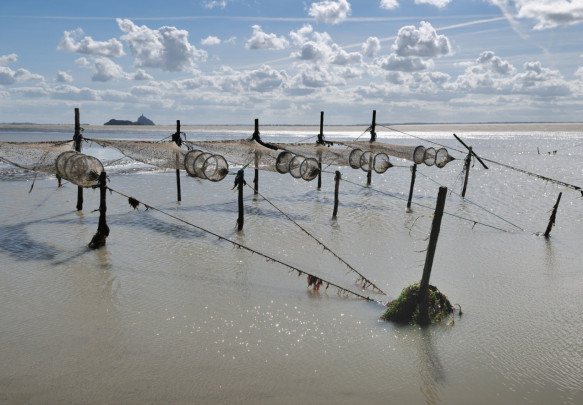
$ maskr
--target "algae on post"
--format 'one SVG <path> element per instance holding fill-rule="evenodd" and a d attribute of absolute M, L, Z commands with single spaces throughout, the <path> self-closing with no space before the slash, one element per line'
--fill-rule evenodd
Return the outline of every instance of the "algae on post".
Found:
<path fill-rule="evenodd" d="M 404 323 L 415 324 L 419 323 L 419 310 L 420 304 L 419 293 L 420 283 L 415 283 L 404 289 L 396 300 L 389 303 L 387 309 L 380 319 L 399 323 Z M 440 292 L 435 286 L 429 285 L 428 294 L 429 294 L 428 301 L 429 318 L 431 322 L 438 322 L 450 315 L 454 309 L 452 305 L 445 295 Z"/>

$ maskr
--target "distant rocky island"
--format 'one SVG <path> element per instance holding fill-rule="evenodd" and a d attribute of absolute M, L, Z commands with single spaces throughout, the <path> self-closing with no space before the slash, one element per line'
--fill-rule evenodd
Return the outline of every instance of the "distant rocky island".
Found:
<path fill-rule="evenodd" d="M 122 120 L 112 119 L 105 123 L 104 125 L 148 125 L 152 126 L 156 124 L 142 114 L 135 122 L 127 120 Z"/>

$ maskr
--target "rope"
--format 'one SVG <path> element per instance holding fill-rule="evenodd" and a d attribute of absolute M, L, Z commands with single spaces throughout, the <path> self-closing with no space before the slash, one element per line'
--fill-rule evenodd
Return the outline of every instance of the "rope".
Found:
<path fill-rule="evenodd" d="M 583 198 L 583 190 L 581 187 L 558 180 L 545 176 L 541 175 L 522 169 L 502 163 L 485 158 L 482 159 L 491 163 L 499 165 L 509 169 L 513 170 L 551 182 L 580 192 Z M 386 126 L 380 125 L 382 127 L 405 135 L 413 137 L 417 139 L 450 149 L 465 154 L 466 152 L 460 150 L 452 147 L 442 145 L 432 141 Z"/>
<path fill-rule="evenodd" d="M 474 205 L 492 215 L 513 226 L 522 231 L 526 230 L 522 228 L 509 221 L 498 215 L 488 210 L 484 207 L 470 200 L 466 197 L 464 200 Z M 417 173 L 420 174 L 431 181 L 440 186 L 444 186 L 444 185 L 431 178 L 425 174 L 418 170 L 417 169 Z M 461 197 L 461 195 L 457 193 L 450 189 L 449 192 L 459 197 Z"/>
<path fill-rule="evenodd" d="M 454 214 L 444 211 L 444 214 L 466 221 L 471 222 L 475 225 L 480 225 L 494 229 L 504 232 L 509 232 L 509 231 L 498 227 L 467 218 Z M 389 193 L 387 193 L 369 186 L 365 186 L 345 179 L 343 180 L 358 187 L 370 189 L 381 194 L 404 201 L 408 201 L 406 199 Z M 434 210 L 434 208 L 415 202 L 411 202 L 416 205 L 430 210 Z M 331 173 L 330 171 L 326 173 Z"/>
<path fill-rule="evenodd" d="M 451 147 L 440 144 L 430 140 L 401 131 L 397 129 L 382 125 L 377 125 L 389 130 L 400 133 L 404 135 L 410 136 L 417 139 L 433 144 L 437 146 L 444 147 L 448 149 L 456 151 L 460 153 L 464 153 L 465 155 L 465 152 Z"/>
<path fill-rule="evenodd" d="M 251 186 L 245 183 L 248 187 L 252 189 L 268 203 L 283 215 L 305 233 L 314 240 L 321 246 L 344 264 L 351 270 L 360 276 L 362 278 L 358 281 L 364 281 L 363 289 L 367 289 L 368 285 L 372 286 L 374 290 L 384 295 L 388 295 L 379 288 L 379 287 L 369 280 L 361 273 L 330 249 L 322 242 L 318 239 L 289 216 L 263 195 L 256 190 Z"/>
<path fill-rule="evenodd" d="M 301 139 L 296 143 L 300 143 L 308 141 L 314 138 L 316 138 L 320 135 L 313 135 L 315 136 L 311 136 L 306 138 Z"/>
<path fill-rule="evenodd" d="M 369 127 L 363 131 L 354 141 L 358 141 L 358 139 L 360 139 L 363 135 L 371 130 L 371 127 Z"/>
<path fill-rule="evenodd" d="M 330 282 L 280 260 L 239 243 L 185 220 L 155 207 L 144 203 L 132 197 L 111 188 L 112 187 L 107 187 L 108 191 L 115 193 L 135 202 L 140 203 L 153 210 L 180 222 L 193 227 L 203 232 L 211 235 L 223 241 L 229 242 L 234 246 L 248 251 L 254 254 L 256 254 L 272 262 L 277 263 L 294 271 L 300 275 L 305 274 L 311 277 L 321 280 L 329 285 L 334 287 L 343 292 L 363 299 L 367 301 L 376 302 L 376 300 L 338 285 L 332 282 Z"/>
<path fill-rule="evenodd" d="M 498 162 L 485 158 L 482 159 L 491 163 L 499 165 L 509 169 L 513 170 L 532 176 L 539 178 L 543 180 L 558 184 L 563 186 L 580 192 L 583 198 L 583 190 L 581 187 L 558 180 L 554 179 L 518 168 L 502 163 Z"/>

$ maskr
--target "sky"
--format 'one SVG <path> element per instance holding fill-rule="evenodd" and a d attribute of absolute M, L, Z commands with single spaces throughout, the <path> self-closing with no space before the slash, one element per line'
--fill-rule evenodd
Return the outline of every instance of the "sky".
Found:
<path fill-rule="evenodd" d="M 252 125 L 255 118 L 267 125 L 319 124 L 321 110 L 325 112 L 325 125 L 358 125 L 370 122 L 374 109 L 379 123 L 560 122 L 583 122 L 583 0 L 180 0 L 99 0 L 21 0 L 0 2 L 0 123 L 27 122 L 54 124 L 73 124 L 75 107 L 80 108 L 82 123 L 100 125 L 112 118 L 136 120 L 142 113 L 159 125 L 170 125 L 181 119 L 182 125 Z"/>

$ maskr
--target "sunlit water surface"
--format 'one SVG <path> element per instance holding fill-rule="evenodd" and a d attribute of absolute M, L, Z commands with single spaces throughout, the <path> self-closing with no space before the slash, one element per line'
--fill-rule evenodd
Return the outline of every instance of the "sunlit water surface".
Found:
<path fill-rule="evenodd" d="M 112 231 L 105 247 L 94 251 L 85 247 L 97 229 L 99 191 L 85 190 L 84 211 L 76 212 L 76 188 L 69 184 L 57 190 L 55 178 L 39 174 L 29 195 L 34 174 L 0 164 L 0 403 L 405 403 L 450 404 L 583 403 L 583 202 L 581 193 L 490 163 L 487 171 L 477 162 L 472 164 L 466 201 L 460 197 L 463 160 L 462 147 L 447 130 L 409 133 L 448 146 L 457 159 L 442 169 L 418 166 L 412 213 L 405 210 L 411 177 L 410 162 L 394 160 L 395 166 L 382 175 L 374 174 L 368 188 L 364 172 L 342 167 L 338 218 L 332 219 L 335 167 L 326 168 L 319 191 L 315 183 L 273 173 L 260 172 L 260 193 L 390 295 L 380 301 L 396 298 L 404 287 L 420 280 L 439 183 L 450 189 L 441 231 L 430 281 L 464 310 L 444 323 L 422 328 L 379 321 L 384 306 L 339 294 L 333 287 L 317 292 L 307 288 L 306 277 L 153 210 L 133 210 L 123 196 L 108 193 L 107 221 Z M 110 176 L 110 187 L 176 217 L 358 292 L 355 275 L 266 201 L 245 189 L 245 230 L 236 232 L 237 195 L 233 188 L 234 175 L 216 183 L 182 177 L 182 203 L 176 203 L 176 174 L 121 159 L 119 153 L 87 143 L 84 152 L 102 159 Z M 583 186 L 583 133 L 580 129 L 507 132 L 486 127 L 455 132 L 481 156 L 573 184 Z M 85 129 L 86 138 L 162 139 L 173 132 L 160 129 L 140 131 Z M 70 131 L 18 132 L 0 131 L 0 141 L 69 140 Z M 250 137 L 249 130 L 187 130 L 188 139 L 238 139 Z M 265 141 L 296 141 L 312 135 L 293 128 L 261 132 Z M 429 144 L 401 133 L 377 131 L 384 141 L 410 145 Z M 555 226 L 549 239 L 542 236 L 559 192 L 563 192 Z M 327 140 L 356 138 L 363 130 L 348 128 L 327 133 Z M 246 178 L 250 184 L 254 171 L 247 169 Z"/>

